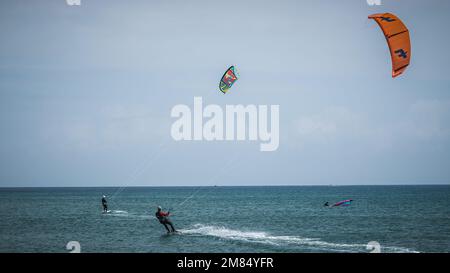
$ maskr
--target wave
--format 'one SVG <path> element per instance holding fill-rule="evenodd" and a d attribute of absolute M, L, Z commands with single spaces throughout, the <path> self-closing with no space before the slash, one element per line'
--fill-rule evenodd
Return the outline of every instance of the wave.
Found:
<path fill-rule="evenodd" d="M 131 219 L 146 219 L 144 220 L 151 219 L 156 219 L 156 217 L 148 214 L 140 214 L 130 213 L 126 211 L 122 210 L 110 210 L 112 211 L 107 211 L 109 212 L 105 215 L 119 217 L 125 217 Z"/>
<path fill-rule="evenodd" d="M 282 247 L 285 246 L 296 247 L 312 251 L 343 252 L 369 252 L 366 248 L 368 244 L 357 244 L 335 243 L 324 241 L 319 238 L 306 238 L 298 236 L 282 236 L 272 235 L 266 232 L 252 231 L 243 231 L 230 229 L 220 226 L 211 226 L 199 224 L 195 224 L 192 229 L 179 230 L 184 234 L 205 236 L 209 236 L 228 240 L 262 244 Z M 388 246 L 381 246 L 381 252 L 396 253 L 405 253 L 418 252 L 407 248 Z"/>
<path fill-rule="evenodd" d="M 124 217 L 128 217 L 129 215 L 127 211 L 119 210 L 107 210 L 109 211 L 105 214 L 103 215 L 112 216 L 117 216 Z"/>
<path fill-rule="evenodd" d="M 118 214 L 128 214 L 128 212 L 127 211 L 119 210 L 112 210 L 111 213 Z"/>

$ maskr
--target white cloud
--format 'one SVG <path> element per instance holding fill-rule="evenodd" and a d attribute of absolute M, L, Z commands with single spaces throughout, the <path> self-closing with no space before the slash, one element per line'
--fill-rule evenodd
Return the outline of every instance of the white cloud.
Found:
<path fill-rule="evenodd" d="M 362 115 L 355 113 L 344 107 L 329 107 L 320 112 L 320 113 L 308 116 L 302 117 L 297 120 L 295 125 L 297 133 L 302 136 L 309 137 L 316 137 L 333 136 L 345 134 L 360 134 L 366 131 L 363 124 L 364 124 Z"/>
<path fill-rule="evenodd" d="M 58 119 L 44 124 L 40 127 L 41 133 L 41 137 L 46 141 L 52 143 L 53 146 L 58 144 L 64 147 L 78 149 L 90 149 L 122 147 L 128 147 L 140 145 L 147 145 L 155 141 L 159 141 L 167 134 L 170 122 L 169 117 L 162 117 L 153 113 L 146 108 L 141 107 L 134 105 L 128 108 L 120 105 L 113 105 L 99 109 L 96 113 L 89 112 L 85 114 L 81 113 L 76 116 L 68 115 L 61 115 Z"/>
<path fill-rule="evenodd" d="M 353 143 L 363 143 L 371 148 L 375 148 L 379 150 L 391 149 L 396 145 L 411 143 L 424 140 L 438 141 L 447 140 L 450 136 L 450 100 L 418 100 L 401 109 L 399 106 L 399 113 L 405 113 L 402 115 L 391 116 L 382 112 L 369 114 L 362 112 L 356 112 L 344 107 L 329 107 L 322 110 L 315 114 L 307 115 L 301 117 L 295 121 L 293 127 L 297 143 L 315 143 L 317 145 L 332 141 L 350 141 Z M 381 107 L 379 111 L 384 111 Z"/>
<path fill-rule="evenodd" d="M 409 115 L 410 119 L 404 123 L 404 133 L 410 134 L 421 139 L 425 139 L 446 137 L 450 136 L 450 100 L 419 100 L 409 106 Z"/>

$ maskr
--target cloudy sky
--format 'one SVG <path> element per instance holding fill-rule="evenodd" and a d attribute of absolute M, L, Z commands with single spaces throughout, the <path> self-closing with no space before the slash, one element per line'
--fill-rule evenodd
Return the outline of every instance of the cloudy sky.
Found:
<path fill-rule="evenodd" d="M 141 1 L 107 0 L 81 0 L 81 6 L 68 6 L 64 0 L 39 1 L 5 0 L 0 3 L 0 186 L 91 186 L 242 185 L 450 184 L 450 65 L 449 41 L 450 1 L 383 0 L 381 6 L 369 6 L 364 0 L 256 1 L 210 1 L 163 0 Z M 174 141 L 170 135 L 172 107 L 178 104 L 193 105 L 194 96 L 202 96 L 204 104 L 280 105 L 280 146 L 276 152 L 261 152 L 256 141 L 201 142 Z M 392 80 L 389 52 L 384 37 L 375 22 L 367 19 L 368 14 L 389 11 L 399 16 L 409 28 L 412 42 L 412 62 L 404 75 Z M 237 65 L 241 78 L 225 96 L 218 91 L 218 80 L 229 65 Z"/>

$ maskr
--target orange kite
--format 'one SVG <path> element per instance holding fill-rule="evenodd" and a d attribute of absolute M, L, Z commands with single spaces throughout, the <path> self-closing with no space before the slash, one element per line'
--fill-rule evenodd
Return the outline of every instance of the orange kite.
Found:
<path fill-rule="evenodd" d="M 405 71 L 407 67 L 410 63 L 411 51 L 410 38 L 408 29 L 398 17 L 390 13 L 380 13 L 371 15 L 368 18 L 376 21 L 382 30 L 384 34 L 388 44 L 390 50 L 392 62 L 392 77 L 394 78 L 401 74 Z"/>

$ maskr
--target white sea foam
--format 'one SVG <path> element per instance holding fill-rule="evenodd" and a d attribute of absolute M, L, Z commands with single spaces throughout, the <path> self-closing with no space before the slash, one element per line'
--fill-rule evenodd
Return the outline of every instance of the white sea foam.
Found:
<path fill-rule="evenodd" d="M 126 211 L 122 210 L 112 210 L 106 215 L 120 217 L 125 217 L 131 219 L 156 219 L 156 217 L 149 214 L 140 214 L 130 213 Z"/>
<path fill-rule="evenodd" d="M 107 211 L 109 212 L 105 215 L 112 216 L 117 216 L 124 217 L 128 217 L 129 215 L 127 211 L 119 210 L 110 210 L 112 211 Z"/>
<path fill-rule="evenodd" d="M 112 213 L 121 214 L 128 214 L 128 212 L 127 211 L 119 210 L 112 210 Z"/>
<path fill-rule="evenodd" d="M 179 230 L 184 234 L 187 234 L 205 236 L 210 236 L 226 240 L 239 241 L 277 246 L 284 246 L 301 247 L 306 248 L 311 251 L 348 252 L 368 252 L 366 249 L 367 244 L 358 244 L 336 243 L 328 242 L 324 241 L 319 238 L 308 238 L 297 236 L 279 236 L 270 234 L 265 232 L 255 231 L 245 231 L 235 230 L 219 226 L 212 226 L 197 224 L 190 229 Z M 389 253 L 400 252 L 416 252 L 416 251 L 401 247 L 386 246 L 382 246 L 380 251 Z"/>

